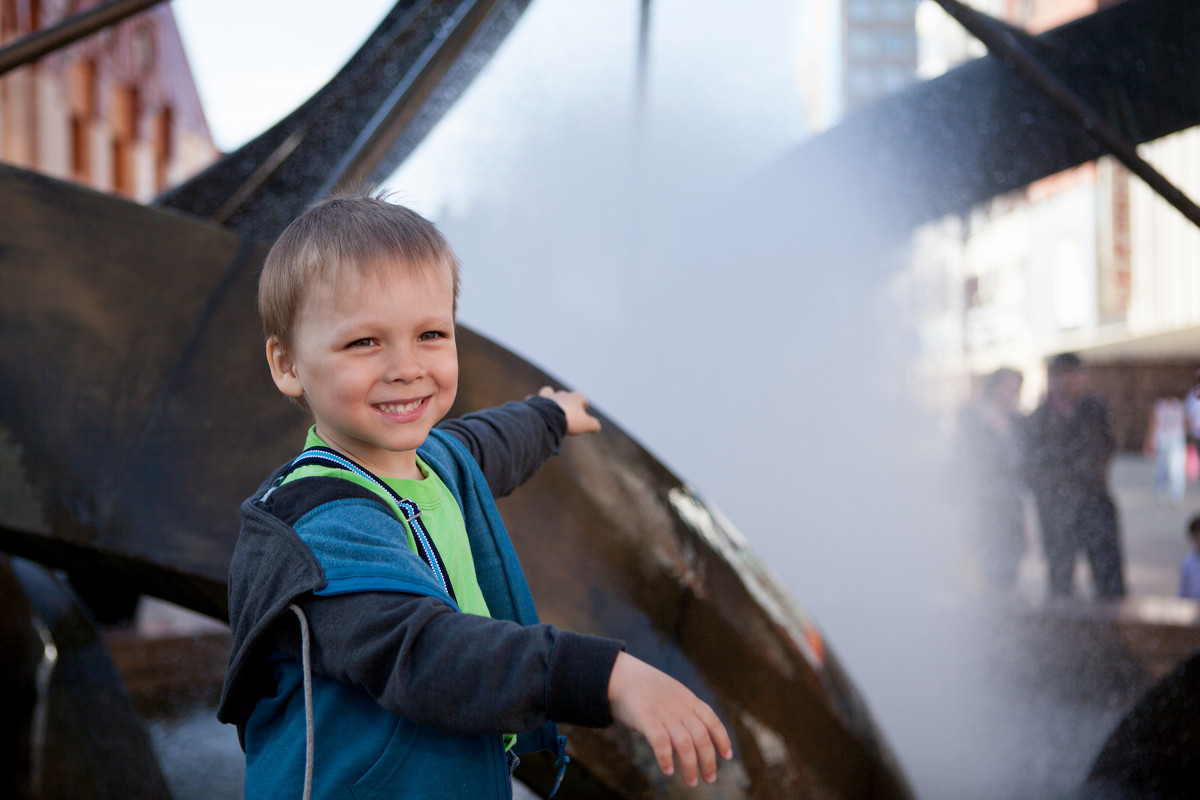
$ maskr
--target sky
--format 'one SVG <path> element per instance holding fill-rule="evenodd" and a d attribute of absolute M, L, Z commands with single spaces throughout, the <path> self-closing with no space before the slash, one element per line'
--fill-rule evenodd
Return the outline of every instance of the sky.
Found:
<path fill-rule="evenodd" d="M 942 590 L 956 546 L 931 520 L 929 439 L 906 403 L 903 335 L 893 331 L 885 278 L 802 248 L 804 221 L 779 214 L 785 198 L 755 196 L 754 180 L 810 135 L 804 97 L 805 4 L 788 0 L 658 0 L 653 6 L 646 109 L 640 124 L 634 124 L 638 0 L 534 0 L 486 68 L 416 151 L 384 184 L 397 198 L 439 223 L 464 263 L 460 321 L 537 364 L 569 387 L 585 391 L 596 406 L 729 517 L 830 637 L 905 762 L 921 760 L 912 751 L 932 738 L 911 726 L 929 718 L 929 696 L 906 682 L 906 668 L 922 671 L 920 637 L 909 637 L 915 604 Z M 172 4 L 217 145 L 230 151 L 299 105 L 349 57 L 391 5 L 380 0 L 335 3 L 257 1 L 173 0 Z"/>
<path fill-rule="evenodd" d="M 356 0 L 336 4 L 306 1 L 262 0 L 240 3 L 229 0 L 172 0 L 171 5 L 216 145 L 227 153 L 249 140 L 295 108 L 336 73 L 393 5 L 387 0 Z"/>

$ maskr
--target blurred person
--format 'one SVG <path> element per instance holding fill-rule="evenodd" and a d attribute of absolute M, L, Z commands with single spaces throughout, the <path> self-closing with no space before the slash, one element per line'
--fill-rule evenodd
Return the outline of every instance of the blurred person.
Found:
<path fill-rule="evenodd" d="M 1024 477 L 1034 496 L 1048 570 L 1048 589 L 1053 596 L 1073 595 L 1075 561 L 1080 550 L 1087 556 L 1097 597 L 1111 599 L 1125 596 L 1123 561 L 1116 508 L 1108 489 L 1108 468 L 1116 447 L 1105 407 L 1099 399 L 1087 393 L 1087 377 L 1080 357 L 1073 353 L 1063 353 L 1051 359 L 1047 366 L 1048 390 L 1046 399 L 1029 417 L 1024 428 Z"/>
<path fill-rule="evenodd" d="M 1186 598 L 1200 600 L 1200 514 L 1191 516 L 1187 529 L 1187 536 L 1191 544 L 1191 549 L 1182 564 L 1179 596 Z"/>
<path fill-rule="evenodd" d="M 1152 408 L 1143 450 L 1146 457 L 1154 460 L 1154 489 L 1156 497 L 1167 498 L 1177 504 L 1182 501 L 1186 487 L 1187 432 L 1184 401 L 1177 396 L 1161 395 L 1156 399 Z"/>
<path fill-rule="evenodd" d="M 1200 479 L 1200 369 L 1195 375 L 1195 383 L 1184 399 L 1184 405 L 1187 428 L 1187 449 L 1185 467 L 1186 481 L 1193 483 Z"/>
<path fill-rule="evenodd" d="M 959 478 L 965 481 L 964 489 L 968 504 L 969 524 L 977 540 L 977 548 L 986 585 L 991 589 L 1006 589 L 1015 585 L 1019 563 L 1026 549 L 1025 521 L 1022 502 L 1023 486 L 1020 469 L 1019 429 L 1024 419 L 1018 408 L 1023 375 L 1011 368 L 999 368 L 984 379 L 977 399 L 965 406 L 960 413 L 956 429 L 955 460 Z"/>

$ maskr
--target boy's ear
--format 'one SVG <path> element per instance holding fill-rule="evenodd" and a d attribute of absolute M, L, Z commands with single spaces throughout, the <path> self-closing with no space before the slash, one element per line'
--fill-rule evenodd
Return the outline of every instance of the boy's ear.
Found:
<path fill-rule="evenodd" d="M 288 397 L 297 398 L 303 396 L 303 388 L 296 370 L 294 358 L 284 347 L 277 336 L 270 336 L 266 343 L 266 354 L 274 382 L 279 390 Z"/>

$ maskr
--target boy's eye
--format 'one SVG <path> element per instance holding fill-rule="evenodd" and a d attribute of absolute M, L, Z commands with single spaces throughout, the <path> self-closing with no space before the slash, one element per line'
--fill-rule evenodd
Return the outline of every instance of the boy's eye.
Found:
<path fill-rule="evenodd" d="M 432 341 L 440 338 L 444 338 L 445 335 L 439 331 L 428 331 L 420 335 L 419 339 L 422 341 Z"/>
<path fill-rule="evenodd" d="M 365 347 L 373 345 L 376 341 L 370 337 L 366 337 L 350 342 L 348 346 L 352 348 L 357 347 Z"/>

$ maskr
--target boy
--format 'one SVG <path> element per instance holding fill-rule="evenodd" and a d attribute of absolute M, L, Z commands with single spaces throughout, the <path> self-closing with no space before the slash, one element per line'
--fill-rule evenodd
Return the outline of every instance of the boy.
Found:
<path fill-rule="evenodd" d="M 305 453 L 273 474 L 242 507 L 243 523 L 228 580 L 233 650 L 217 717 L 236 724 L 247 758 L 246 797 L 346 797 L 463 798 L 510 797 L 515 749 L 562 749 L 553 721 L 597 727 L 619 720 L 645 735 L 666 775 L 674 772 L 674 754 L 689 785 L 715 780 L 717 755 L 732 757 L 728 734 L 711 709 L 677 681 L 623 652 L 622 643 L 538 624 L 531 597 L 493 501 L 526 481 L 557 448 L 562 436 L 599 430 L 581 394 L 552 391 L 434 427 L 454 403 L 457 385 L 455 318 L 458 278 L 456 258 L 435 227 L 415 213 L 377 198 L 339 195 L 314 205 L 287 228 L 268 254 L 258 288 L 268 362 L 277 388 L 313 414 Z M 512 734 L 526 733 L 514 749 Z"/>

